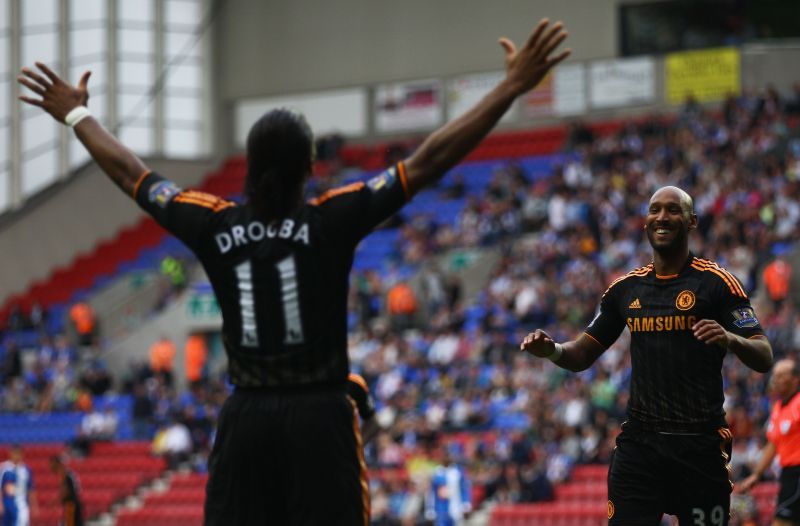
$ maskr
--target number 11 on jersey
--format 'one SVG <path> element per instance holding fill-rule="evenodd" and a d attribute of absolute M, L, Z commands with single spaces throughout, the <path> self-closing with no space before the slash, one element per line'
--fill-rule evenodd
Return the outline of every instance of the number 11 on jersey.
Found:
<path fill-rule="evenodd" d="M 285 332 L 284 344 L 301 344 L 304 340 L 298 293 L 296 265 L 293 255 L 280 261 L 275 265 L 280 277 L 281 296 L 283 308 Z M 259 338 L 255 310 L 255 299 L 253 291 L 252 268 L 251 262 L 248 260 L 235 267 L 239 291 L 242 325 L 242 335 L 241 346 L 255 348 L 259 347 Z"/>
<path fill-rule="evenodd" d="M 254 348 L 258 347 L 259 343 L 255 310 L 255 303 L 253 291 L 252 268 L 251 262 L 249 260 L 242 263 L 235 268 L 238 282 L 242 324 L 242 335 L 241 346 L 248 347 Z"/>
<path fill-rule="evenodd" d="M 302 323 L 300 313 L 299 296 L 297 284 L 297 277 L 295 261 L 293 256 L 290 256 L 277 263 L 277 267 L 280 274 L 285 326 L 285 333 L 284 344 L 299 344 L 304 342 Z"/>

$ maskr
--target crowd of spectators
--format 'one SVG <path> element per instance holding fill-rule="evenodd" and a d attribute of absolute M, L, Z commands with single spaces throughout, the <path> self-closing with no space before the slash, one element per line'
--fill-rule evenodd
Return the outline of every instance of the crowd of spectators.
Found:
<path fill-rule="evenodd" d="M 401 262 L 417 263 L 452 248 L 494 245 L 501 255 L 485 288 L 469 306 L 456 294 L 444 294 L 453 277 L 426 266 L 415 325 L 400 334 L 375 314 L 396 282 L 372 273 L 355 277 L 364 286 L 356 289 L 352 298 L 361 331 L 351 332 L 351 358 L 355 368 L 368 380 L 377 399 L 378 418 L 385 430 L 369 453 L 373 465 L 403 465 L 414 480 L 419 453 L 437 439 L 469 430 L 476 433 L 468 448 L 444 438 L 459 463 L 465 464 L 484 497 L 500 502 L 528 502 L 550 498 L 551 485 L 565 479 L 574 463 L 607 462 L 625 410 L 630 377 L 630 364 L 625 333 L 588 372 L 569 375 L 546 361 L 520 355 L 516 347 L 528 329 L 544 328 L 558 341 L 574 338 L 593 318 L 599 298 L 612 279 L 649 262 L 651 251 L 642 227 L 648 199 L 657 188 L 672 183 L 692 194 L 700 223 L 691 246 L 696 254 L 719 262 L 739 278 L 751 296 L 777 356 L 797 356 L 800 349 L 800 315 L 790 297 L 791 266 L 784 260 L 797 240 L 800 217 L 800 141 L 784 115 L 779 97 L 772 89 L 763 95 L 732 98 L 711 112 L 690 101 L 677 116 L 652 116 L 623 126 L 616 134 L 597 136 L 580 124 L 573 127 L 562 160 L 547 177 L 526 173 L 517 163 L 499 163 L 485 192 L 478 195 L 466 194 L 462 177 L 439 190 L 443 199 L 464 198 L 467 204 L 455 222 L 438 224 L 426 214 L 405 219 L 396 253 Z M 746 475 L 763 443 L 763 426 L 771 405 L 766 378 L 729 357 L 724 365 L 725 408 L 736 439 L 733 466 L 735 480 Z M 408 494 L 408 488 L 392 480 L 372 482 L 390 503 Z M 401 520 L 393 506 L 386 509 L 387 521 Z M 422 493 L 424 476 L 414 482 Z"/>
<path fill-rule="evenodd" d="M 13 412 L 45 413 L 53 411 L 87 410 L 92 408 L 91 398 L 105 394 L 112 388 L 112 376 L 96 348 L 78 346 L 63 334 L 52 336 L 43 334 L 35 345 L 22 349 L 13 337 L 5 339 L 0 367 L 0 411 Z"/>
<path fill-rule="evenodd" d="M 554 485 L 568 479 L 572 465 L 608 461 L 624 413 L 631 375 L 626 333 L 587 372 L 572 374 L 518 352 L 518 344 L 529 330 L 542 327 L 558 341 L 574 338 L 591 320 L 602 292 L 613 279 L 649 261 L 651 252 L 642 227 L 648 198 L 660 185 L 675 184 L 693 195 L 700 225 L 691 245 L 694 253 L 719 262 L 739 278 L 751 296 L 777 356 L 797 355 L 800 348 L 800 316 L 790 295 L 791 266 L 785 260 L 797 241 L 800 213 L 800 142 L 786 118 L 781 100 L 773 90 L 760 96 L 732 97 L 713 112 L 690 101 L 677 115 L 649 117 L 626 124 L 613 134 L 595 136 L 589 127 L 573 124 L 561 159 L 548 174 L 531 174 L 515 162 L 499 162 L 486 189 L 471 195 L 461 175 L 436 190 L 442 199 L 465 199 L 463 210 L 452 222 L 438 224 L 425 213 L 402 219 L 395 264 L 417 264 L 418 272 L 410 283 L 397 272 L 358 271 L 352 276 L 350 354 L 353 369 L 367 379 L 376 403 L 381 433 L 365 448 L 368 462 L 378 476 L 372 478 L 374 520 L 382 524 L 416 524 L 429 509 L 429 481 L 444 455 L 465 468 L 476 498 L 512 503 L 552 499 Z M 154 439 L 154 446 L 175 464 L 190 461 L 201 469 L 213 436 L 217 412 L 229 389 L 222 378 L 197 377 L 183 394 L 177 391 L 168 376 L 143 363 L 114 387 L 133 396 L 133 428 L 135 437 Z M 31 369 L 24 371 L 13 343 L 7 342 L 2 372 L 4 411 L 81 408 L 74 350 L 58 339 L 44 342 Z M 735 436 L 734 477 L 742 478 L 763 444 L 763 426 L 770 404 L 766 375 L 756 374 L 729 357 L 724 365 L 725 407 Z M 500 256 L 478 296 L 468 298 L 457 272 L 434 263 L 433 257 L 448 249 L 489 247 Z"/>

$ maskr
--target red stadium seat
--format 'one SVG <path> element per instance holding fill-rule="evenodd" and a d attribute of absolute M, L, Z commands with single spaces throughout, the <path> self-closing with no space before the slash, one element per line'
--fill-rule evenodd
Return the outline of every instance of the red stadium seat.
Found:
<path fill-rule="evenodd" d="M 100 472 L 104 473 L 135 472 L 145 474 L 155 474 L 161 472 L 166 466 L 164 459 L 160 457 L 142 456 L 113 456 L 109 455 L 97 456 L 93 455 L 85 459 L 73 461 L 71 467 L 80 473 L 87 473 Z"/>
<path fill-rule="evenodd" d="M 592 502 L 607 502 L 607 484 L 604 482 L 578 482 L 576 483 L 569 483 L 560 485 L 555 488 L 555 493 L 557 500 Z"/>
<path fill-rule="evenodd" d="M 31 518 L 31 526 L 51 526 L 55 524 L 59 524 L 62 517 L 62 512 L 60 505 L 53 507 L 41 507 L 37 516 Z"/>
<path fill-rule="evenodd" d="M 776 498 L 779 490 L 779 482 L 766 482 L 756 485 L 750 492 L 753 497 L 757 499 L 764 497 Z"/>
<path fill-rule="evenodd" d="M 77 476 L 81 491 L 85 518 L 90 519 L 110 510 L 113 504 L 132 494 L 144 483 L 160 476 L 165 468 L 163 459 L 151 456 L 148 442 L 132 442 L 128 443 L 99 443 L 94 445 L 91 455 L 84 459 L 72 459 L 67 463 Z M 66 448 L 61 444 L 23 445 L 26 462 L 33 472 L 41 514 L 32 520 L 32 526 L 51 526 L 59 523 L 61 516 L 61 505 L 59 500 L 60 482 L 56 475 L 50 471 L 49 459 L 54 455 L 62 454 Z M 202 507 L 202 496 L 198 502 L 195 497 L 191 504 Z M 0 455 L 7 456 L 7 446 L 0 449 Z"/>
<path fill-rule="evenodd" d="M 490 521 L 490 526 L 526 526 L 530 525 L 555 526 L 600 526 L 607 521 L 607 510 L 604 502 L 590 505 L 559 502 L 548 503 L 504 506 L 499 506 L 494 509 Z"/>
<path fill-rule="evenodd" d="M 139 441 L 137 442 L 97 442 L 92 445 L 91 453 L 93 457 L 110 455 L 111 456 L 123 455 L 128 456 L 134 455 L 139 456 L 150 456 L 152 447 L 150 441 Z"/>
<path fill-rule="evenodd" d="M 171 487 L 175 488 L 180 487 L 204 487 L 208 479 L 208 474 L 191 473 L 186 474 L 177 474 L 172 477 L 171 483 Z"/>
<path fill-rule="evenodd" d="M 585 481 L 604 482 L 607 480 L 608 470 L 608 466 L 603 464 L 597 464 L 593 465 L 582 465 L 576 466 L 573 470 L 570 478 L 572 482 Z"/>
<path fill-rule="evenodd" d="M 117 517 L 117 526 L 194 526 L 202 522 L 203 512 L 202 506 L 171 505 L 173 506 L 162 506 L 152 509 L 143 508 L 138 510 L 124 510 Z"/>
<path fill-rule="evenodd" d="M 178 487 L 169 489 L 163 493 L 148 495 L 145 500 L 145 507 L 152 507 L 170 505 L 198 505 L 202 506 L 205 498 L 205 487 Z"/>

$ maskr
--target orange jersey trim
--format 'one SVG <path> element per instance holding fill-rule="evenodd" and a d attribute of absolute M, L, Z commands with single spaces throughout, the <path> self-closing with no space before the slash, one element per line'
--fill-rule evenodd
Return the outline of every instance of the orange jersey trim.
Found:
<path fill-rule="evenodd" d="M 719 427 L 718 432 L 723 439 L 727 441 L 731 441 L 733 440 L 733 436 L 731 431 L 727 428 L 720 428 Z"/>
<path fill-rule="evenodd" d="M 215 195 L 193 190 L 185 190 L 180 193 L 179 196 L 195 199 L 212 203 L 216 204 L 220 202 L 234 204 L 233 202 L 225 200 Z"/>
<path fill-rule="evenodd" d="M 74 526 L 76 519 L 76 506 L 73 502 L 69 502 L 64 505 L 65 522 L 65 526 Z"/>
<path fill-rule="evenodd" d="M 218 212 L 227 208 L 234 206 L 234 205 L 230 203 L 226 203 L 214 204 L 198 200 L 182 198 L 176 198 L 175 202 L 186 204 L 191 204 L 202 207 L 210 209 L 215 212 Z"/>
<path fill-rule="evenodd" d="M 348 398 L 353 410 L 353 428 L 356 440 L 357 455 L 359 464 L 359 476 L 361 488 L 362 500 L 363 525 L 368 526 L 371 514 L 370 505 L 370 498 L 366 464 L 363 451 L 364 446 L 359 423 L 357 406 L 352 398 Z"/>
<path fill-rule="evenodd" d="M 716 264 L 707 260 L 702 260 L 696 257 L 696 262 L 694 262 L 690 265 L 696 270 L 712 272 L 721 278 L 726 284 L 733 295 L 738 296 L 744 299 L 747 299 L 747 295 L 735 277 L 727 271 Z"/>
<path fill-rule="evenodd" d="M 211 201 L 215 201 L 219 199 L 219 197 L 211 194 L 194 190 L 183 190 L 180 195 L 197 199 Z"/>
<path fill-rule="evenodd" d="M 731 293 L 738 296 L 739 295 L 738 291 L 730 281 L 725 275 L 721 273 L 716 271 L 712 266 L 707 263 L 699 262 L 692 262 L 691 267 L 697 270 L 704 272 L 711 272 L 715 274 L 723 280 L 731 291 Z"/>
<path fill-rule="evenodd" d="M 726 470 L 728 474 L 728 482 L 732 490 L 734 488 L 734 484 L 732 480 L 732 468 L 730 464 L 730 456 L 726 450 L 727 445 L 731 443 L 733 439 L 732 432 L 727 428 L 719 428 L 718 432 L 721 438 L 720 447 L 721 456 L 725 465 Z"/>
<path fill-rule="evenodd" d="M 397 166 L 398 166 L 398 170 L 399 176 L 404 192 L 407 201 L 411 199 L 412 196 L 409 190 L 407 175 L 406 168 L 403 162 L 399 162 Z"/>
<path fill-rule="evenodd" d="M 339 195 L 355 192 L 361 190 L 364 186 L 364 182 L 356 182 L 342 187 L 329 190 L 320 196 L 309 201 L 310 205 L 318 206 L 330 199 Z"/>
<path fill-rule="evenodd" d="M 607 347 L 594 337 L 590 334 L 586 332 L 582 333 L 584 334 L 594 341 L 599 345 L 604 348 L 608 348 Z"/>
<path fill-rule="evenodd" d="M 663 275 L 661 275 L 655 274 L 656 278 L 661 279 L 672 279 L 679 276 L 679 274 Z"/>
<path fill-rule="evenodd" d="M 641 277 L 645 276 L 654 269 L 652 264 L 651 264 L 644 267 L 637 268 L 618 278 L 611 282 L 611 283 L 603 294 L 603 298 L 616 284 L 630 277 L 637 276 Z"/>
<path fill-rule="evenodd" d="M 724 268 L 719 266 L 718 264 L 714 262 L 709 260 L 705 260 L 698 258 L 702 262 L 706 263 L 710 266 L 726 275 L 734 286 L 739 292 L 743 297 L 747 298 L 746 293 L 739 282 L 737 278 Z"/>
<path fill-rule="evenodd" d="M 187 204 L 191 204 L 211 209 L 216 212 L 235 206 L 234 202 L 226 201 L 216 196 L 199 192 L 187 191 L 189 192 L 181 192 L 174 200 L 175 202 Z"/>
<path fill-rule="evenodd" d="M 134 185 L 132 192 L 132 196 L 135 200 L 136 199 L 138 192 L 139 189 L 143 181 L 146 177 L 148 175 L 153 172 L 149 171 L 151 170 L 146 170 L 145 172 L 141 174 Z"/>
<path fill-rule="evenodd" d="M 352 381 L 362 387 L 365 392 L 369 393 L 369 389 L 367 384 L 364 378 L 357 374 L 353 373 L 349 373 L 348 380 Z"/>

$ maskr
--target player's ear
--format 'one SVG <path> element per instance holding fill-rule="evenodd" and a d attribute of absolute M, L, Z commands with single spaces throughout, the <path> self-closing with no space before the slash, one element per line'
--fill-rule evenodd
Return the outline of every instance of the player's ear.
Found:
<path fill-rule="evenodd" d="M 690 214 L 689 222 L 688 226 L 689 230 L 693 230 L 697 228 L 698 224 L 698 219 L 696 214 L 692 213 L 693 214 Z"/>

